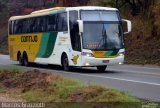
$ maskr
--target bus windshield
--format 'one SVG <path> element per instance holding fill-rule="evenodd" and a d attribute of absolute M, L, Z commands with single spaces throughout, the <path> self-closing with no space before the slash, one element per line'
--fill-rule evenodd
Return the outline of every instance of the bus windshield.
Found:
<path fill-rule="evenodd" d="M 109 23 L 100 23 L 96 22 L 98 23 L 92 22 L 93 23 L 89 22 L 84 22 L 84 26 L 83 41 L 83 45 L 84 49 L 97 50 L 111 50 L 122 49 L 124 47 L 123 42 L 123 35 L 121 27 L 122 26 L 118 23 L 111 24 Z"/>
<path fill-rule="evenodd" d="M 84 22 L 84 26 L 83 41 L 83 45 L 84 49 L 99 50 L 108 50 L 121 49 L 124 47 L 123 42 L 123 34 L 121 25 L 118 12 L 117 11 L 113 11 L 95 10 L 93 11 L 89 10 L 81 11 L 81 20 L 85 21 Z"/>

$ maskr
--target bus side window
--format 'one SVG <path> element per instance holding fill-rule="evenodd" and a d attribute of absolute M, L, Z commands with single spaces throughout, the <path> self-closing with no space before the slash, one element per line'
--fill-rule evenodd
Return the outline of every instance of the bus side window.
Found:
<path fill-rule="evenodd" d="M 9 34 L 13 34 L 13 21 L 10 21 L 9 24 Z"/>
<path fill-rule="evenodd" d="M 25 19 L 22 21 L 23 26 L 22 31 L 22 33 L 27 33 L 27 29 L 28 21 L 29 20 Z"/>
<path fill-rule="evenodd" d="M 37 17 L 35 20 L 35 27 L 34 30 L 35 28 L 34 32 L 40 32 L 40 17 Z"/>
<path fill-rule="evenodd" d="M 12 21 L 12 26 L 13 34 L 16 34 L 16 20 Z"/>
<path fill-rule="evenodd" d="M 14 27 L 14 33 L 17 34 L 18 34 L 18 20 L 15 20 Z"/>
<path fill-rule="evenodd" d="M 33 33 L 34 31 L 34 24 L 35 26 L 34 22 L 35 18 L 30 18 L 29 20 L 28 18 L 28 22 L 27 27 L 28 25 L 27 32 L 29 33 Z"/>
<path fill-rule="evenodd" d="M 47 23 L 48 21 L 47 27 L 47 31 L 56 31 L 56 15 L 50 15 L 52 16 L 47 16 Z"/>
<path fill-rule="evenodd" d="M 45 17 L 38 17 L 34 20 L 36 20 L 35 23 L 35 29 L 34 27 L 35 31 L 33 32 L 44 32 L 44 23 L 43 18 Z"/>
<path fill-rule="evenodd" d="M 37 32 L 37 27 L 36 22 L 37 18 L 33 18 L 33 27 L 32 28 L 33 32 Z"/>
<path fill-rule="evenodd" d="M 70 31 L 70 35 L 71 39 L 72 49 L 76 51 L 81 51 L 81 42 L 79 34 L 79 29 L 77 19 L 78 21 L 78 12 L 76 11 L 70 11 L 69 13 L 69 17 Z"/>
<path fill-rule="evenodd" d="M 15 21 L 12 21 L 12 34 L 15 34 Z"/>
<path fill-rule="evenodd" d="M 22 34 L 23 32 L 23 20 L 21 20 L 23 19 L 19 20 L 18 25 L 19 32 L 17 33 Z"/>
<path fill-rule="evenodd" d="M 36 18 L 31 18 L 30 21 L 30 33 L 36 32 Z"/>
<path fill-rule="evenodd" d="M 26 32 L 29 33 L 31 32 L 31 26 L 30 28 L 31 23 L 31 19 L 30 18 L 26 20 L 26 24 L 27 22 L 26 27 Z"/>
<path fill-rule="evenodd" d="M 45 17 L 40 17 L 39 24 L 38 28 L 39 26 L 39 32 L 45 32 Z"/>
<path fill-rule="evenodd" d="M 61 13 L 57 15 L 57 31 L 68 31 L 67 20 L 67 13 Z"/>

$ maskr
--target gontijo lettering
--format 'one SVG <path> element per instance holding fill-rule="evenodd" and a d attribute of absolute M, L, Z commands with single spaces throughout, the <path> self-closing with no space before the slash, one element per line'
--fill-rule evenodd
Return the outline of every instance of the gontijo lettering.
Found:
<path fill-rule="evenodd" d="M 36 35 L 34 36 L 21 36 L 21 42 L 37 42 L 38 40 L 38 36 Z"/>

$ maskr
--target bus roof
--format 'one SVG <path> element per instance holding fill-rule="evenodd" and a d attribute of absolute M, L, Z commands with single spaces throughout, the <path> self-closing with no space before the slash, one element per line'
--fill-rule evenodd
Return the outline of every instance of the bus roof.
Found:
<path fill-rule="evenodd" d="M 107 7 L 93 6 L 82 6 L 80 7 L 70 7 L 66 8 L 67 11 L 76 10 L 110 10 L 117 11 L 119 9 Z"/>
<path fill-rule="evenodd" d="M 118 11 L 118 9 L 114 8 L 105 7 L 91 6 L 82 6 L 80 7 L 57 7 L 48 9 L 38 10 L 40 11 L 35 11 L 30 14 L 21 16 L 14 16 L 9 19 L 10 20 L 22 19 L 34 17 L 38 16 L 42 16 L 51 14 L 58 13 L 63 11 L 67 11 L 78 10 L 76 11 L 83 10 L 107 10 L 112 11 L 110 10 L 114 11 Z"/>

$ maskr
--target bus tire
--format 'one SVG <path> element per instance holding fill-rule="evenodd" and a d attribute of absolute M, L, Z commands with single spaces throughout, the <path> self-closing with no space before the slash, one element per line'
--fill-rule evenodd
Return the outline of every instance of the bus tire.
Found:
<path fill-rule="evenodd" d="M 97 70 L 101 72 L 104 72 L 106 70 L 107 66 L 97 66 Z"/>
<path fill-rule="evenodd" d="M 68 58 L 66 54 L 63 54 L 62 57 L 62 66 L 63 70 L 67 71 L 71 70 L 70 69 Z"/>
<path fill-rule="evenodd" d="M 23 66 L 23 59 L 20 53 L 19 55 L 18 53 L 18 57 L 19 65 Z"/>
<path fill-rule="evenodd" d="M 23 55 L 23 64 L 24 66 L 28 66 L 29 65 L 28 58 L 27 54 L 25 52 Z"/>

